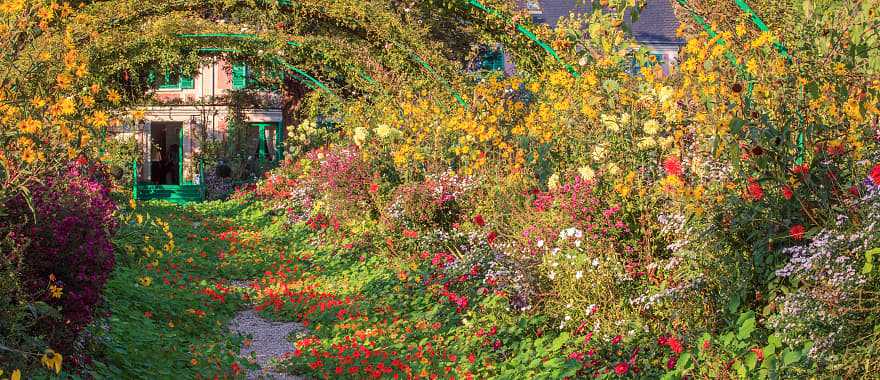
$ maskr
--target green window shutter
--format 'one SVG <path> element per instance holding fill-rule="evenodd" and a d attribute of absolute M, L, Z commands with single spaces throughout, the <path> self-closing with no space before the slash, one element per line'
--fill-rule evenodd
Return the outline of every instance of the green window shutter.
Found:
<path fill-rule="evenodd" d="M 183 89 L 193 89 L 195 88 L 194 81 L 194 77 L 182 76 L 180 78 L 180 88 Z"/>
<path fill-rule="evenodd" d="M 247 85 L 247 69 L 246 65 L 242 64 L 234 64 L 232 68 L 232 85 L 233 89 L 237 90 L 245 88 Z"/>

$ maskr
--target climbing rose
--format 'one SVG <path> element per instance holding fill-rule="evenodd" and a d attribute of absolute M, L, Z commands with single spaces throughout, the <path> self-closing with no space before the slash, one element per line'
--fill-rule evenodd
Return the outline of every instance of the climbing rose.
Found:
<path fill-rule="evenodd" d="M 802 240 L 804 236 L 805 231 L 805 227 L 802 225 L 798 224 L 793 226 L 790 229 L 790 236 L 796 240 Z"/>

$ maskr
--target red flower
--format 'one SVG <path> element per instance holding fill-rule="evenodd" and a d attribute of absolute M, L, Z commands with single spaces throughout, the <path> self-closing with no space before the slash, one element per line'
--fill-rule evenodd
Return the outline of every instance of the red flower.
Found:
<path fill-rule="evenodd" d="M 677 354 L 679 354 L 683 351 L 682 347 L 680 343 L 675 337 L 671 336 L 667 339 L 667 344 L 671 350 Z"/>
<path fill-rule="evenodd" d="M 790 200 L 793 196 L 793 190 L 788 186 L 783 186 L 782 190 L 782 194 L 783 196 L 786 200 Z"/>
<path fill-rule="evenodd" d="M 496 232 L 494 231 L 490 231 L 487 236 L 487 240 L 489 244 L 493 244 L 497 237 L 498 236 Z"/>
<path fill-rule="evenodd" d="M 858 187 L 854 185 L 849 188 L 849 192 L 852 196 L 856 197 L 858 197 L 860 196 L 860 192 Z"/>
<path fill-rule="evenodd" d="M 620 335 L 618 335 L 614 337 L 611 342 L 614 345 L 616 345 L 621 342 L 622 338 Z"/>
<path fill-rule="evenodd" d="M 404 229 L 403 234 L 404 236 L 409 238 L 413 238 L 413 239 L 418 237 L 418 232 L 413 230 Z"/>
<path fill-rule="evenodd" d="M 481 227 L 485 226 L 485 222 L 482 216 L 478 214 L 473 219 L 473 223 Z"/>
<path fill-rule="evenodd" d="M 665 159 L 663 163 L 663 167 L 667 174 L 679 177 L 683 176 L 683 171 L 680 162 L 678 158 L 674 156 L 670 156 Z"/>
<path fill-rule="evenodd" d="M 151 311 L 145 311 L 144 314 L 145 317 L 148 318 L 152 318 L 153 314 Z"/>
<path fill-rule="evenodd" d="M 751 349 L 751 351 L 755 353 L 757 357 L 758 360 L 761 361 L 764 359 L 764 355 L 762 349 L 758 347 L 756 347 Z"/>
<path fill-rule="evenodd" d="M 790 236 L 796 240 L 802 240 L 804 236 L 805 231 L 805 227 L 803 225 L 797 224 L 790 228 Z"/>
<path fill-rule="evenodd" d="M 629 365 L 625 362 L 621 362 L 616 365 L 615 364 L 614 370 L 617 375 L 624 375 L 628 372 L 629 368 Z"/>
<path fill-rule="evenodd" d="M 471 364 L 475 363 L 476 359 L 475 355 L 472 353 L 468 355 L 468 360 Z"/>
<path fill-rule="evenodd" d="M 805 175 L 809 174 L 809 165 L 807 164 L 800 164 L 802 165 L 797 165 L 793 167 L 792 171 L 794 174 Z"/>
<path fill-rule="evenodd" d="M 238 375 L 240 373 L 241 369 L 240 365 L 236 362 L 234 362 L 231 366 L 232 371 L 234 375 Z"/>
<path fill-rule="evenodd" d="M 369 188 L 369 192 L 371 193 L 375 193 L 377 192 L 379 188 L 378 184 L 374 183 L 371 183 Z"/>
<path fill-rule="evenodd" d="M 702 348 L 705 350 L 709 349 L 711 346 L 711 341 L 708 339 L 706 339 L 703 343 Z"/>
<path fill-rule="evenodd" d="M 764 196 L 764 192 L 760 184 L 753 178 L 749 178 L 747 188 L 748 194 L 751 199 L 755 201 L 760 201 Z"/>
<path fill-rule="evenodd" d="M 869 177 L 874 184 L 874 185 L 879 186 L 880 186 L 880 164 L 876 164 L 872 169 L 869 174 Z"/>

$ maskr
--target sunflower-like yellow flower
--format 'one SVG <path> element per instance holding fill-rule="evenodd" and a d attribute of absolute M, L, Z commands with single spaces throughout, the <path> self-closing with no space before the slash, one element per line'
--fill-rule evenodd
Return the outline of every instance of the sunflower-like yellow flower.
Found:
<path fill-rule="evenodd" d="M 62 355 L 58 353 L 51 349 L 46 349 L 43 356 L 41 358 L 41 363 L 47 368 L 55 371 L 57 375 L 60 373 L 63 359 Z"/>

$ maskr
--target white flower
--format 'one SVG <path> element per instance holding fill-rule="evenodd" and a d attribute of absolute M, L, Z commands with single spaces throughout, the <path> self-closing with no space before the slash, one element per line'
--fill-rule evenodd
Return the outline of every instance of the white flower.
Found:
<path fill-rule="evenodd" d="M 617 119 L 612 115 L 608 115 L 604 114 L 600 117 L 603 125 L 609 130 L 613 132 L 617 132 L 619 129 L 619 125 Z"/>
<path fill-rule="evenodd" d="M 554 280 L 555 280 L 555 276 L 556 276 L 555 272 L 552 271 L 548 273 L 548 275 L 549 279 Z"/>
<path fill-rule="evenodd" d="M 536 246 L 540 248 L 544 246 L 544 240 L 538 240 L 536 244 Z"/>
<path fill-rule="evenodd" d="M 577 271 L 575 275 L 575 277 L 578 281 L 579 280 L 583 277 L 583 272 L 581 271 Z"/>
<path fill-rule="evenodd" d="M 559 174 L 555 173 L 549 177 L 548 182 L 548 187 L 551 191 L 552 190 L 556 189 L 559 185 Z"/>
<path fill-rule="evenodd" d="M 590 180 L 594 178 L 595 174 L 594 170 L 589 166 L 584 166 L 580 168 L 579 167 L 578 172 L 582 179 L 586 180 Z"/>
<path fill-rule="evenodd" d="M 597 267 L 599 266 L 599 262 L 598 258 L 594 258 L 592 261 L 592 265 L 593 267 Z"/>
<path fill-rule="evenodd" d="M 593 160 L 597 162 L 602 162 L 605 158 L 605 154 L 607 153 L 607 149 L 602 145 L 598 145 L 593 149 L 592 156 Z"/>
<path fill-rule="evenodd" d="M 579 240 L 575 240 L 574 245 L 579 248 L 580 247 L 582 243 L 581 240 L 577 239 Z"/>
<path fill-rule="evenodd" d="M 355 131 L 354 132 L 353 139 L 356 145 L 360 146 L 364 145 L 363 144 L 366 140 L 368 133 L 369 133 L 367 129 L 363 127 L 358 127 L 353 130 Z"/>

